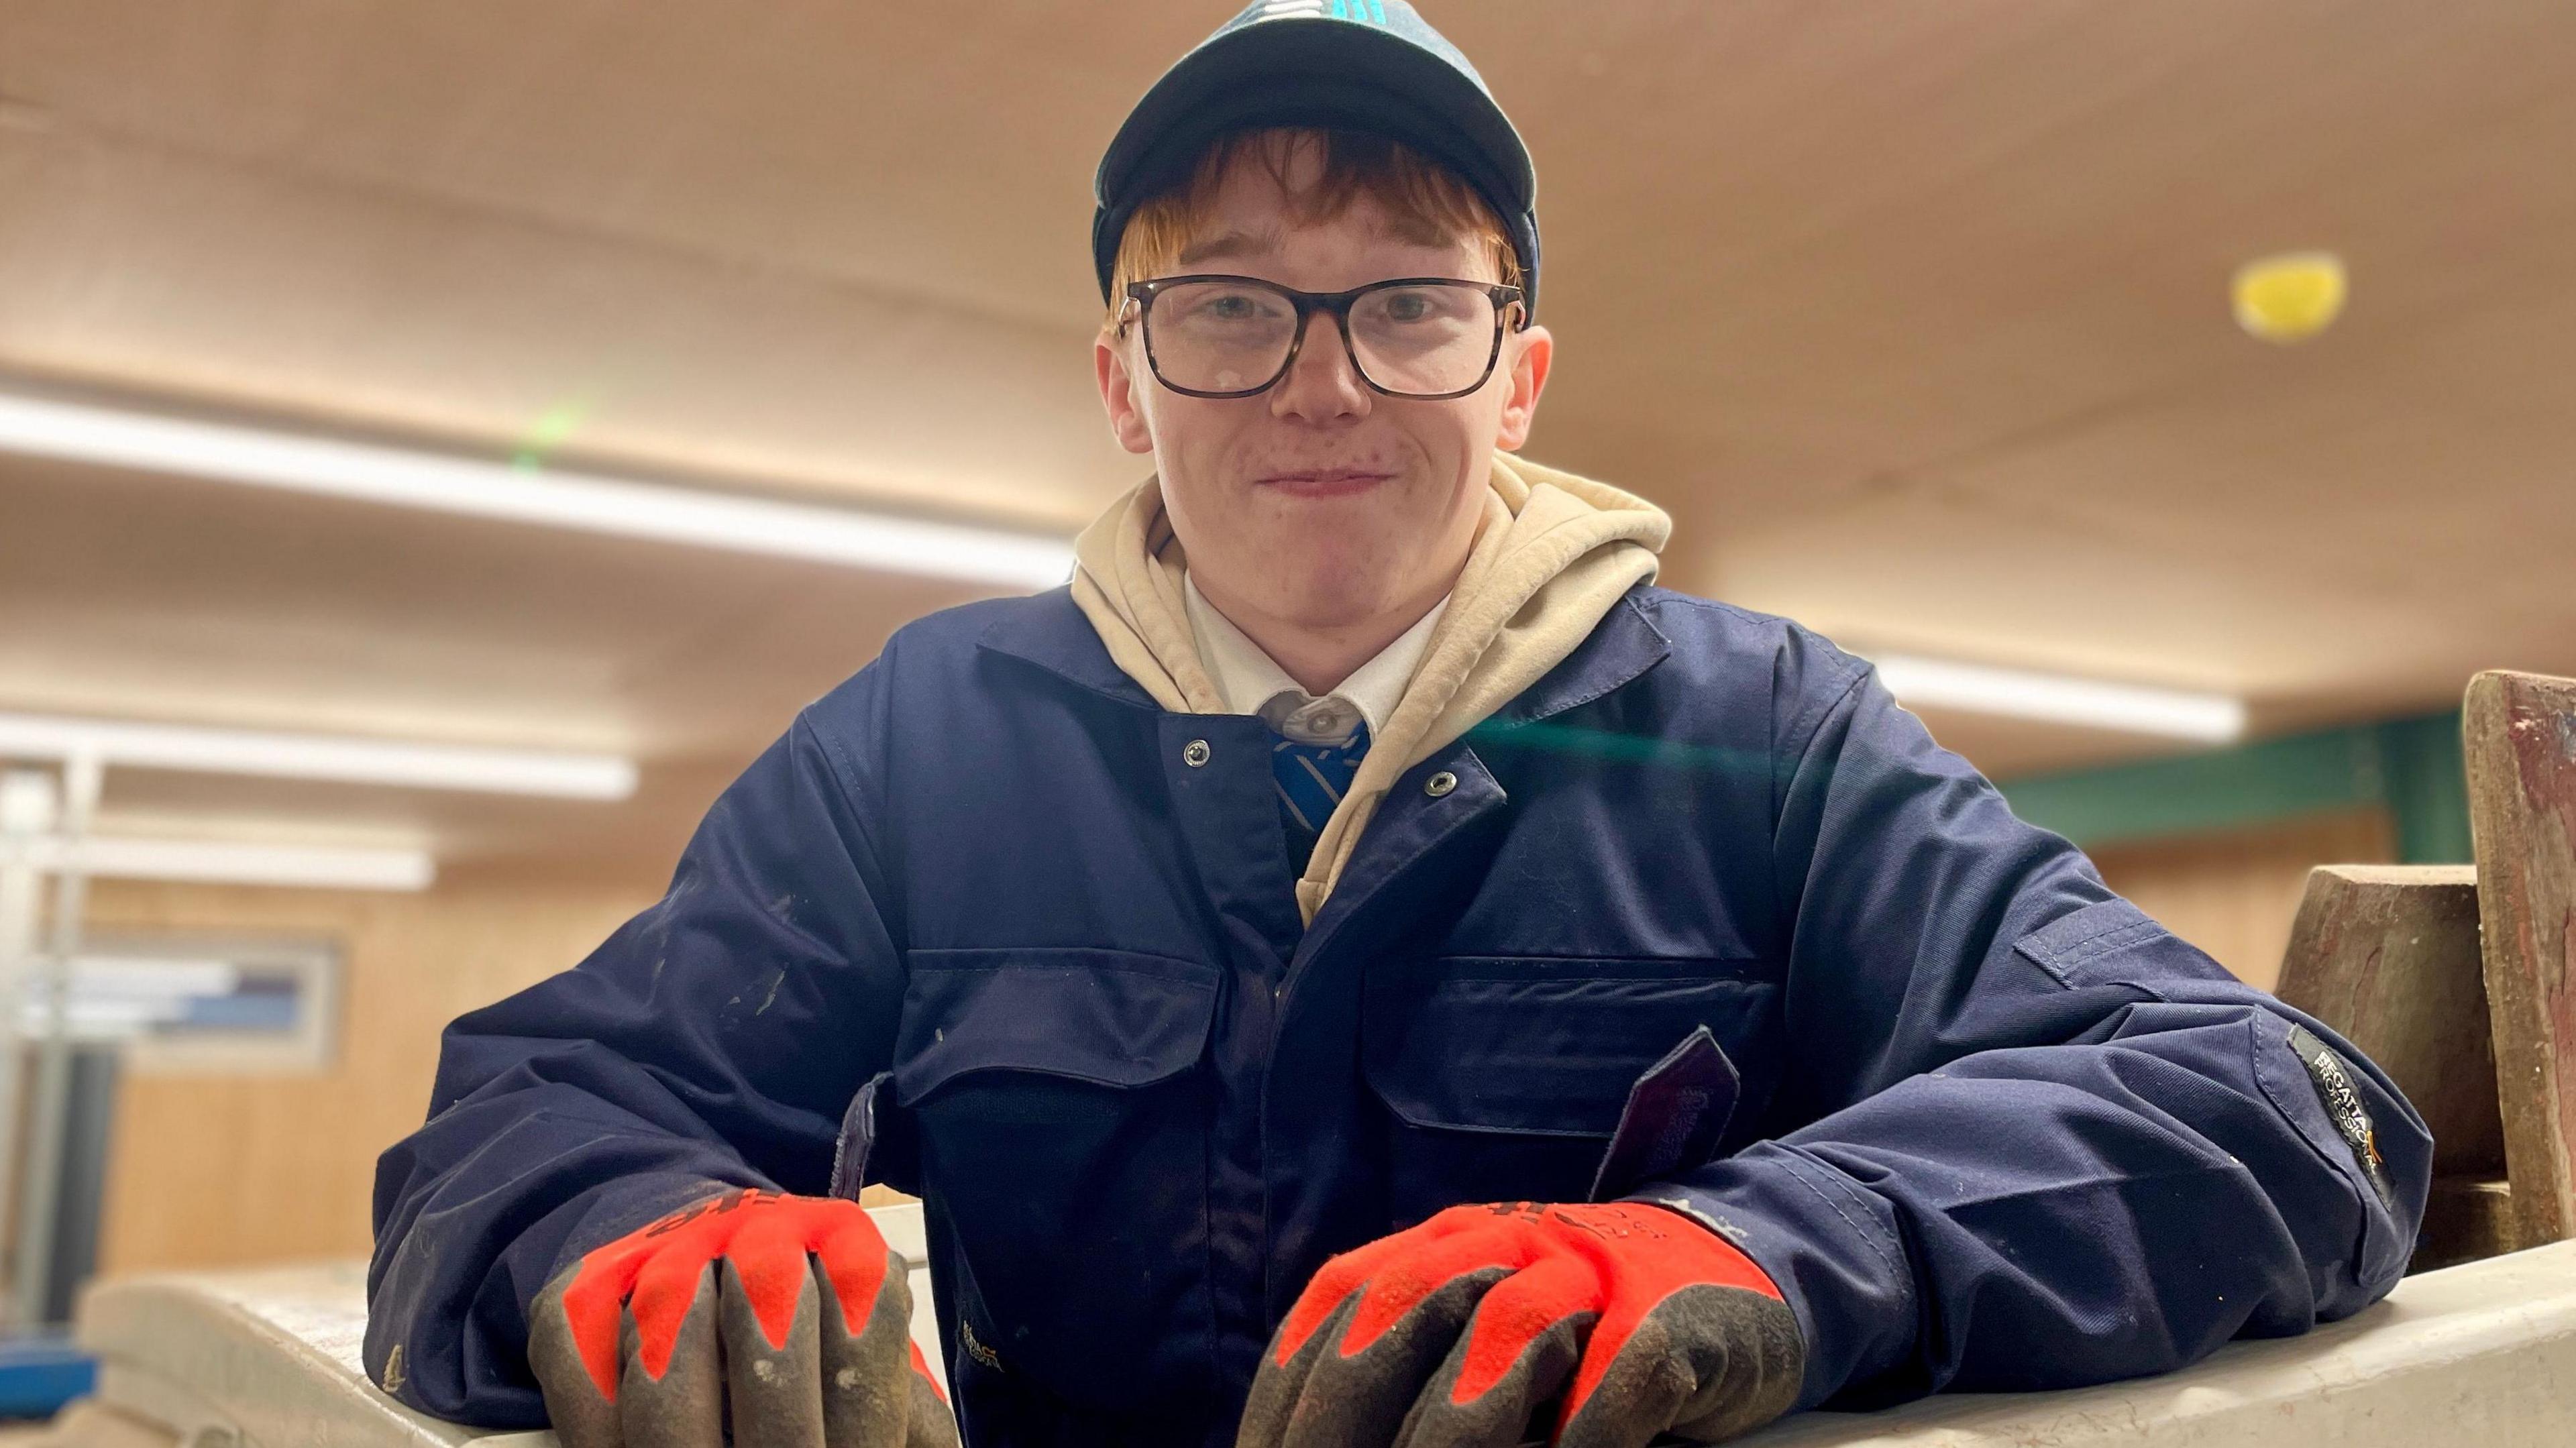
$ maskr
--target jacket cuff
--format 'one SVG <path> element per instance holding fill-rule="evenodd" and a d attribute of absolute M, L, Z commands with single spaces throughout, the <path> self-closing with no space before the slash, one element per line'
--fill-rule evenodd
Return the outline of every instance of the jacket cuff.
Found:
<path fill-rule="evenodd" d="M 1809 1151 L 1771 1140 L 1672 1180 L 1651 1183 L 1623 1199 L 1679 1211 L 1726 1238 L 1769 1276 L 1795 1314 L 1806 1348 L 1805 1379 L 1792 1411 L 1803 1411 L 1844 1395 L 1850 1407 L 1906 1397 L 1922 1390 L 1898 1370 L 1914 1353 L 1921 1315 L 1914 1275 L 1889 1204 Z"/>
<path fill-rule="evenodd" d="M 578 1221 L 566 1232 L 544 1276 L 547 1283 L 593 1251 L 694 1203 L 740 1188 L 752 1187 L 775 1192 L 776 1186 L 748 1171 L 749 1181 L 734 1181 L 685 1172 L 646 1172 L 616 1179 L 592 1193 Z"/>

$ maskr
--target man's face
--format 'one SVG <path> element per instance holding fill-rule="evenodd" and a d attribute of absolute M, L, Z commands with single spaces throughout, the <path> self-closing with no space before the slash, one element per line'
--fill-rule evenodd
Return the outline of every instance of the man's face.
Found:
<path fill-rule="evenodd" d="M 1543 328 L 1506 332 L 1493 374 L 1468 396 L 1436 401 L 1389 397 L 1363 383 L 1330 316 L 1318 312 L 1289 371 L 1269 391 L 1246 398 L 1205 399 L 1174 392 L 1153 379 L 1137 325 L 1099 340 L 1095 365 L 1113 431 L 1130 452 L 1153 454 L 1169 516 L 1201 590 L 1238 621 L 1246 608 L 1266 618 L 1317 630 L 1363 624 L 1392 612 L 1425 609 L 1453 584 L 1473 541 L 1494 449 L 1521 446 L 1547 372 L 1551 343 Z M 1392 235 L 1383 209 L 1364 195 L 1329 223 L 1295 226 L 1288 195 L 1258 158 L 1246 151 L 1222 176 L 1211 220 L 1173 274 L 1218 273 L 1256 277 L 1306 291 L 1333 292 L 1399 276 L 1500 281 L 1494 262 L 1470 242 Z M 1288 185 L 1303 189 L 1321 165 L 1313 148 L 1290 157 Z"/>

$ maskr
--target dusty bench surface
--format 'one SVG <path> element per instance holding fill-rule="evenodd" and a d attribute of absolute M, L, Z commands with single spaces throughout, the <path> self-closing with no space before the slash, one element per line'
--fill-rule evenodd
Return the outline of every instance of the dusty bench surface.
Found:
<path fill-rule="evenodd" d="M 77 1328 L 80 1343 L 101 1357 L 98 1407 L 165 1429 L 176 1443 L 203 1431 L 206 1441 L 241 1444 L 245 1448 L 404 1448 L 472 1444 L 487 1448 L 555 1448 L 552 1432 L 489 1433 L 424 1416 L 394 1401 L 367 1380 L 362 1362 L 365 1263 L 350 1261 L 220 1273 L 151 1275 L 103 1282 L 84 1295 Z M 931 1310 L 921 1209 L 914 1204 L 870 1209 L 882 1233 L 910 1268 L 916 1308 L 912 1334 L 935 1364 L 939 1361 Z M 62 1448 L 126 1448 L 125 1425 L 83 1427 L 76 1412 L 65 1416 Z"/>
<path fill-rule="evenodd" d="M 2412 1448 L 2439 1441 L 2472 1441 L 2480 1448 L 2557 1448 L 2576 1439 L 2576 1241 L 2411 1277 L 2375 1308 L 2297 1339 L 2238 1343 L 2180 1374 L 2046 1395 L 1946 1395 L 1875 1414 L 1808 1414 L 1741 1441 L 1749 1448 L 1942 1448 L 2119 1445 L 2123 1448 L 2276 1448 L 2282 1444 L 2333 1443 L 2343 1448 Z M 365 1448 L 476 1444 L 486 1448 L 552 1448 L 551 1433 L 486 1434 L 421 1417 L 380 1394 L 360 1372 L 363 1272 L 356 1263 L 258 1272 L 148 1277 L 101 1285 L 85 1304 L 82 1339 L 103 1357 L 100 1397 L 107 1406 L 184 1433 L 204 1424 L 257 1448 Z M 66 1424 L 65 1444 L 103 1443 Z"/>
<path fill-rule="evenodd" d="M 2576 1242 L 2567 1242 L 2408 1277 L 2381 1304 L 2298 1338 L 2234 1343 L 2194 1367 L 2159 1377 L 2056 1393 L 1939 1396 L 1873 1415 L 1809 1414 L 1738 1441 L 1747 1448 L 2006 1448 L 2067 1448 L 2095 1444 L 2125 1448 L 2262 1448 L 2317 1444 L 2349 1448 L 2414 1448 L 2443 1443 L 2475 1444 L 2475 1448 L 2560 1448 L 2576 1439 Z"/>

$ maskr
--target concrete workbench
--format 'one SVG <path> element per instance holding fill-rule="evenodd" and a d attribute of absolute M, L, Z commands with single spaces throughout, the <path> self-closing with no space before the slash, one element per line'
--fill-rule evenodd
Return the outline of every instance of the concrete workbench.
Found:
<path fill-rule="evenodd" d="M 2316 1443 L 2348 1448 L 2415 1448 L 2438 1441 L 2473 1442 L 2480 1448 L 2561 1448 L 2576 1440 L 2576 1241 L 2410 1277 L 2381 1305 L 2297 1339 L 2236 1343 L 2193 1368 L 2163 1377 L 2057 1394 L 1946 1395 L 1876 1414 L 1811 1413 L 1741 1441 L 1748 1448 L 2110 1448 L 2269 1448 Z M 553 1448 L 551 1433 L 484 1434 L 426 1418 L 392 1403 L 360 1371 L 363 1268 L 349 1264 L 244 1273 L 137 1278 L 100 1285 L 85 1300 L 79 1336 L 102 1360 L 98 1400 L 67 1411 L 52 1440 L 62 1448 L 292 1448 Z M 916 1263 L 917 1335 L 933 1354 L 917 1207 L 879 1210 L 890 1240 Z"/>

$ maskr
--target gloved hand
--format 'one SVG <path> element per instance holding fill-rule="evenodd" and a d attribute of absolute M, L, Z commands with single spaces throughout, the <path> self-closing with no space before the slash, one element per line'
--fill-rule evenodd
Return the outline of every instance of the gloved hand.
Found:
<path fill-rule="evenodd" d="M 557 1434 L 569 1448 L 722 1448 L 729 1400 L 733 1442 L 778 1448 L 954 1448 L 959 1438 L 944 1397 L 909 1335 L 911 1304 L 904 1266 L 857 1203 L 738 1188 L 708 1199 L 591 1251 L 549 1283 L 534 1300 L 528 1354 Z"/>
<path fill-rule="evenodd" d="M 1519 1203 L 1458 1207 L 1325 1263 L 1281 1325 L 1256 1372 L 1237 1448 L 1503 1448 L 1550 1436 L 1562 1448 L 1640 1448 L 1663 1431 L 1709 1442 L 1757 1427 L 1785 1411 L 1799 1392 L 1805 1352 L 1793 1313 L 1767 1275 L 1720 1235 L 1675 1212 L 1642 1204 L 1559 1205 Z"/>

